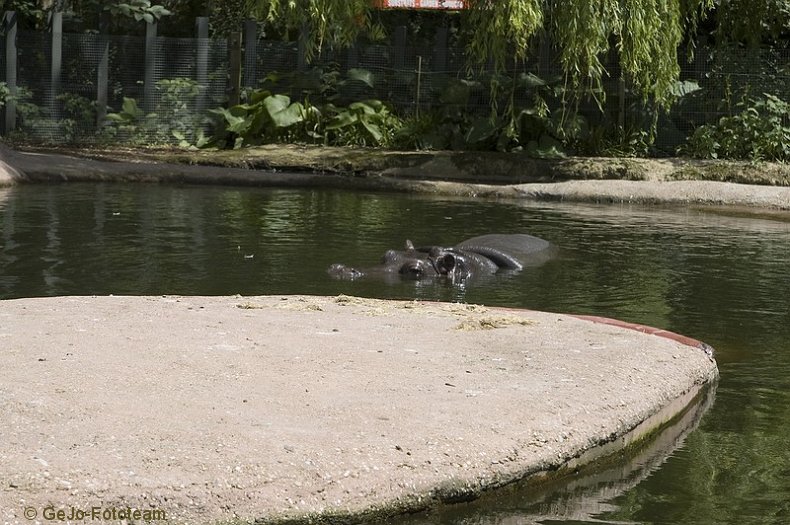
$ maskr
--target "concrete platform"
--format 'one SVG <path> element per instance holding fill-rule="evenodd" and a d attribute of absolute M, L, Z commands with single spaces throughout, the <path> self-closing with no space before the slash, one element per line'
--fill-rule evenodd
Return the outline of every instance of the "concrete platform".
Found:
<path fill-rule="evenodd" d="M 704 385 L 717 378 L 716 364 L 705 346 L 667 332 L 647 333 L 621 324 L 548 313 L 453 304 L 401 302 L 341 297 L 73 297 L 0 301 L 0 521 L 4 523 L 48 523 L 58 511 L 89 522 L 97 513 L 106 523 L 128 518 L 159 520 L 163 511 L 168 523 L 273 522 L 289 518 L 318 520 L 343 517 L 358 521 L 472 499 L 484 491 L 567 466 L 574 467 L 640 439 L 684 409 Z"/>

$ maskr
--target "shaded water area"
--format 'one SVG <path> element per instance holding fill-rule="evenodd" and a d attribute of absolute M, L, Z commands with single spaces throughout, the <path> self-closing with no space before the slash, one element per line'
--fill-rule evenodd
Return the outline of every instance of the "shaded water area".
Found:
<path fill-rule="evenodd" d="M 685 416 L 665 438 L 594 475 L 566 481 L 537 492 L 513 487 L 475 502 L 398 520 L 408 524 L 647 523 L 790 523 L 790 221 L 786 215 L 743 215 L 707 209 L 525 203 L 334 191 L 75 184 L 26 186 L 0 191 L 0 298 L 105 294 L 161 295 L 347 294 L 383 298 L 441 300 L 607 316 L 669 329 L 702 340 L 716 348 L 721 377 L 716 392 Z M 468 237 L 491 232 L 533 234 L 561 246 L 561 257 L 540 267 L 459 286 L 434 282 L 333 281 L 325 270 L 334 261 L 360 266 L 375 264 L 387 248 L 401 248 L 407 238 L 418 244 L 453 244 Z"/>

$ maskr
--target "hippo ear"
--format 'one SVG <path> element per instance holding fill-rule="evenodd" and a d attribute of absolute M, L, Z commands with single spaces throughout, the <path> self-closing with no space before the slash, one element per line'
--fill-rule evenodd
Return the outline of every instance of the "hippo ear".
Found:
<path fill-rule="evenodd" d="M 414 246 L 412 242 L 412 241 L 407 239 L 405 244 L 405 248 L 407 251 L 411 251 L 415 250 Z"/>

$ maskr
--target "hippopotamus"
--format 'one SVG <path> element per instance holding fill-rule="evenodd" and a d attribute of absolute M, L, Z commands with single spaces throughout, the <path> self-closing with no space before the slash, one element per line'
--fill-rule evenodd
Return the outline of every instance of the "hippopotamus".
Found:
<path fill-rule="evenodd" d="M 366 269 L 359 269 L 341 264 L 332 264 L 327 271 L 331 276 L 340 279 L 354 280 L 366 276 L 375 275 L 387 277 L 396 275 L 402 278 L 417 280 L 433 278 L 445 278 L 454 283 L 459 283 L 476 276 L 491 275 L 501 271 L 518 271 L 527 266 L 536 266 L 552 258 L 556 251 L 556 247 L 548 241 L 526 234 L 490 234 L 470 238 L 451 247 L 432 246 L 416 247 L 407 239 L 404 251 L 389 250 L 383 255 L 380 265 Z"/>

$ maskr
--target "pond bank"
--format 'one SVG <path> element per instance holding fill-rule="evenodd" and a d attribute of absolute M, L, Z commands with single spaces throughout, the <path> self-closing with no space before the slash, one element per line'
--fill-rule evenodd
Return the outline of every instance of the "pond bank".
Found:
<path fill-rule="evenodd" d="M 516 199 L 646 203 L 730 205 L 790 210 L 790 166 L 784 164 L 672 159 L 573 158 L 557 160 L 532 159 L 523 155 L 485 152 L 398 152 L 375 150 L 278 145 L 233 151 L 208 151 L 113 149 L 69 149 L 64 156 L 62 150 L 44 150 L 25 152 L 5 151 L 5 160 L 25 173 L 23 179 L 33 182 L 50 181 L 131 181 L 173 183 L 295 187 L 327 187 L 428 193 L 448 195 Z M 0 185 L 20 180 L 19 176 L 3 175 L 0 168 Z"/>
<path fill-rule="evenodd" d="M 163 511 L 171 523 L 322 521 L 342 519 L 357 522 L 476 498 L 485 491 L 526 478 L 536 483 L 548 476 L 569 475 L 585 463 L 645 438 L 691 403 L 702 387 L 717 378 L 716 363 L 699 343 L 664 332 L 648 334 L 618 322 L 613 325 L 559 314 L 455 304 L 388 301 L 347 297 L 274 296 L 252 297 L 118 297 L 108 296 L 8 300 L 2 303 L 2 323 L 15 329 L 1 334 L 5 351 L 0 356 L 4 379 L 0 394 L 5 448 L 0 456 L 0 517 L 11 523 L 53 509 L 134 509 Z"/>

